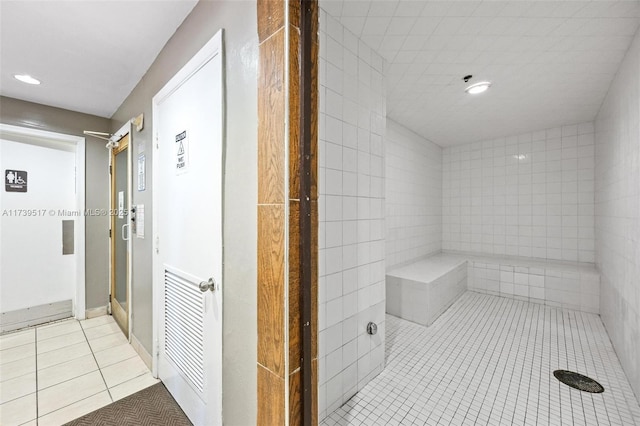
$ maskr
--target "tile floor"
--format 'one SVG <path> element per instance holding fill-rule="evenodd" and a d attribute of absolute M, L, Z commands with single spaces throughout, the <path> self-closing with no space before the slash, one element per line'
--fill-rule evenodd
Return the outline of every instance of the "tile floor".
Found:
<path fill-rule="evenodd" d="M 385 370 L 343 406 L 328 416 L 321 425 L 455 425 L 640 425 L 640 409 L 598 315 L 549 307 L 537 304 L 470 292 L 466 293 L 429 328 L 387 315 L 386 358 Z M 557 369 L 567 369 L 591 376 L 604 386 L 605 393 L 591 394 L 575 390 L 557 381 L 551 373 Z"/>
<path fill-rule="evenodd" d="M 97 409 L 121 398 L 158 382 L 151 374 L 144 363 L 130 345 L 111 316 L 103 316 L 78 322 L 72 319 L 0 336 L 0 426 L 35 425 L 41 426 L 60 425 Z"/>

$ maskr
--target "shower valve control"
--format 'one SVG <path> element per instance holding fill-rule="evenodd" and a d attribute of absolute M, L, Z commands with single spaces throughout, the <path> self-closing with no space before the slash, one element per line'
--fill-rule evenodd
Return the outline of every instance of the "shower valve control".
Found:
<path fill-rule="evenodd" d="M 367 325 L 367 332 L 369 335 L 373 335 L 377 334 L 377 325 L 373 322 L 369 322 Z"/>

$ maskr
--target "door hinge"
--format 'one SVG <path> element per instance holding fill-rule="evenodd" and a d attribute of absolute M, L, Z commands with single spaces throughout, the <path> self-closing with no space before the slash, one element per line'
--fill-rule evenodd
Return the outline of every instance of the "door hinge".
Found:
<path fill-rule="evenodd" d="M 109 173 L 111 176 L 112 172 L 112 165 L 109 165 Z"/>
<path fill-rule="evenodd" d="M 159 252 L 159 237 L 156 237 L 155 244 L 155 246 L 156 254 L 160 253 Z"/>
<path fill-rule="evenodd" d="M 112 231 L 113 230 L 109 229 L 109 238 L 113 237 L 112 236 Z"/>

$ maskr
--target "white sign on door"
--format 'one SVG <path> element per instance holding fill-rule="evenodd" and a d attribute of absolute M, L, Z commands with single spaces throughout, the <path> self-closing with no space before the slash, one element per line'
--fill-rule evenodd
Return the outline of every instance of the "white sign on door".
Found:
<path fill-rule="evenodd" d="M 189 144 L 187 136 L 187 132 L 186 130 L 176 135 L 175 139 L 176 161 L 176 174 L 180 174 L 188 172 L 189 156 L 188 157 L 189 150 Z"/>

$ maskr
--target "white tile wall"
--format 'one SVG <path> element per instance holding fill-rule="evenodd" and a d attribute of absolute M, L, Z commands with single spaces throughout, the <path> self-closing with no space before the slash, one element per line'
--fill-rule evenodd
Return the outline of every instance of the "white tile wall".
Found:
<path fill-rule="evenodd" d="M 321 10 L 320 52 L 319 181 L 319 240 L 320 270 L 319 293 L 319 415 L 321 419 L 345 402 L 382 370 L 384 361 L 385 316 L 384 168 L 385 98 L 382 58 L 374 52 L 340 24 Z M 378 334 L 372 337 L 366 333 L 366 325 L 371 320 L 378 324 Z"/>
<path fill-rule="evenodd" d="M 442 148 L 412 132 L 408 129 L 388 118 L 385 138 L 386 186 L 386 263 L 387 269 L 440 251 L 442 247 Z"/>
<path fill-rule="evenodd" d="M 447 148 L 443 152 L 443 249 L 490 254 L 518 256 L 568 261 L 594 262 L 594 123 L 582 123 L 504 138 Z"/>
<path fill-rule="evenodd" d="M 637 35 L 617 75 L 612 84 L 595 122 L 596 136 L 596 164 L 595 168 L 596 182 L 596 261 L 601 274 L 601 316 L 625 371 L 637 396 L 640 400 L 640 157 L 640 34 Z"/>
<path fill-rule="evenodd" d="M 595 268 L 586 264 L 537 261 L 523 259 L 469 256 L 468 261 L 468 279 L 467 284 L 469 290 L 552 306 L 599 314 L 600 280 L 599 275 Z"/>

